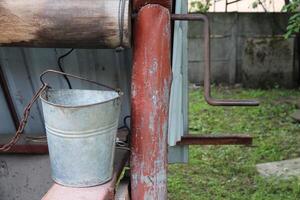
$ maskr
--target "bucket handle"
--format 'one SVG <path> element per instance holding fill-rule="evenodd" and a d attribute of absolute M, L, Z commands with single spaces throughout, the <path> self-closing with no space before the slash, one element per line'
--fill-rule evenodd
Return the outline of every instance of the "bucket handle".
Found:
<path fill-rule="evenodd" d="M 43 85 L 49 85 L 45 83 L 43 79 L 44 75 L 46 75 L 48 73 L 53 73 L 62 75 L 67 76 L 81 80 L 89 82 L 105 88 L 112 90 L 116 92 L 120 95 L 122 95 L 123 94 L 120 89 L 117 89 L 106 85 L 92 80 L 71 74 L 66 73 L 64 72 L 53 70 L 48 70 L 44 71 L 41 75 L 40 73 L 40 80 Z"/>

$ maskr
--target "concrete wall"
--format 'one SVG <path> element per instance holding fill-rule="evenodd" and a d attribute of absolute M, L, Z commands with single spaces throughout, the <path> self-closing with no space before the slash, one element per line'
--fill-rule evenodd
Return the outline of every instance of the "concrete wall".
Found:
<path fill-rule="evenodd" d="M 296 87 L 298 84 L 298 66 L 296 46 L 294 38 L 285 40 L 281 37 L 284 32 L 287 25 L 288 15 L 281 13 L 208 13 L 211 26 L 211 49 L 212 71 L 212 80 L 216 83 L 225 83 L 229 84 L 242 83 L 247 87 L 272 87 L 276 85 L 288 88 Z M 203 45 L 202 24 L 198 22 L 189 22 L 189 43 L 188 47 L 189 53 L 189 80 L 193 83 L 203 83 Z"/>

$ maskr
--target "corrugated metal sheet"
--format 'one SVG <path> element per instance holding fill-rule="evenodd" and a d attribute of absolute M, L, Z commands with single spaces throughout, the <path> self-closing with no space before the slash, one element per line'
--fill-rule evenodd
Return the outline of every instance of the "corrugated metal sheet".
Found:
<path fill-rule="evenodd" d="M 187 47 L 187 22 L 181 21 L 176 21 L 174 28 L 173 55 L 172 66 L 173 80 L 171 88 L 170 108 L 169 115 L 169 130 L 168 134 L 169 150 L 169 163 L 180 162 L 188 162 L 188 146 L 175 146 L 177 141 L 179 141 L 182 135 L 188 131 L 188 70 Z M 183 13 L 187 13 L 187 2 L 183 0 L 177 0 L 176 5 L 175 12 L 178 14 Z"/>
<path fill-rule="evenodd" d="M 4 96 L 2 90 L 0 90 L 0 133 L 11 133 L 14 129 L 14 125 L 6 103 L 4 99 Z"/>
<path fill-rule="evenodd" d="M 24 108 L 29 101 L 33 94 L 38 88 L 40 84 L 39 77 L 40 73 L 47 69 L 57 69 L 57 58 L 69 49 L 12 48 L 0 48 L 0 62 L 6 77 L 13 101 L 18 113 L 19 117 L 21 116 Z M 124 93 L 121 118 L 129 114 L 130 110 L 129 96 L 130 90 L 130 79 L 131 57 L 131 52 L 128 50 L 118 53 L 113 50 L 87 50 L 81 49 L 75 51 L 63 60 L 63 67 L 66 72 L 79 75 L 115 87 L 119 87 Z M 39 103 L 34 106 L 31 112 L 29 122 L 25 130 L 25 133 L 37 134 L 44 133 L 44 129 L 41 105 Z M 0 134 L 11 133 L 16 132 L 3 97 L 3 92 L 0 90 L 0 101 L 1 105 L 0 114 L 1 123 L 0 124 Z M 46 81 L 56 88 L 68 88 L 63 77 L 49 76 Z M 70 79 L 71 83 L 74 88 L 78 88 L 97 89 L 94 85 L 80 81 L 81 80 Z"/>
<path fill-rule="evenodd" d="M 181 137 L 187 130 L 187 77 L 187 69 L 188 61 L 186 56 L 187 54 L 187 22 L 177 21 L 175 24 L 174 36 L 173 49 L 173 56 L 172 67 L 173 79 L 171 91 L 170 105 L 169 120 L 169 146 L 175 146 L 177 141 L 179 141 Z M 182 1 L 176 1 L 176 13 L 185 13 L 186 9 Z"/>

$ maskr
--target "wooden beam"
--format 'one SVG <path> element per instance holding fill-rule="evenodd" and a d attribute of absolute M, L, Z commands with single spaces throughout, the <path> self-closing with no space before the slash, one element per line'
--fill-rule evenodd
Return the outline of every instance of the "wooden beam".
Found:
<path fill-rule="evenodd" d="M 0 46 L 18 46 L 41 47 L 87 48 L 116 48 L 120 46 L 126 47 L 130 47 L 131 27 L 130 23 L 131 19 L 129 0 L 25 0 L 2 0 L 0 3 Z"/>

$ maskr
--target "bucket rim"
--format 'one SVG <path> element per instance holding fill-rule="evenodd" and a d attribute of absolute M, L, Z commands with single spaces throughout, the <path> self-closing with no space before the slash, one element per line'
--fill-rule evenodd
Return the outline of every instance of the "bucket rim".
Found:
<path fill-rule="evenodd" d="M 53 103 L 50 102 L 45 99 L 44 100 L 44 96 L 48 90 L 79 90 L 96 91 L 107 91 L 105 90 L 96 90 L 80 89 L 54 89 L 48 88 L 48 89 L 43 91 L 40 96 L 41 101 L 47 104 L 58 107 L 63 108 L 79 108 L 88 107 L 96 105 L 100 105 L 120 98 L 122 94 L 119 93 L 115 91 L 108 91 L 110 92 L 114 92 L 118 95 L 117 96 L 111 99 L 104 101 L 96 103 L 81 105 L 74 106 L 68 105 L 64 105 Z"/>

